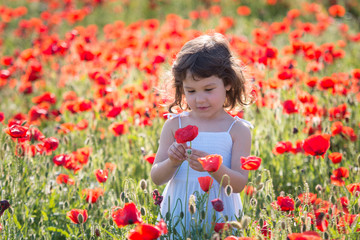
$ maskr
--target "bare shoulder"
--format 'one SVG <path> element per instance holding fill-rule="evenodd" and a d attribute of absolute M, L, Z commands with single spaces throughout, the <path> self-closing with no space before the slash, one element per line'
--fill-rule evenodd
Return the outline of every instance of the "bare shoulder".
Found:
<path fill-rule="evenodd" d="M 163 126 L 162 133 L 164 133 L 168 135 L 171 133 L 172 138 L 173 137 L 175 133 L 175 132 L 179 127 L 179 118 L 177 117 L 173 117 L 175 118 L 167 119 L 165 122 Z"/>
<path fill-rule="evenodd" d="M 241 121 L 236 121 L 233 126 L 230 132 L 231 136 L 232 136 L 233 142 L 235 142 L 239 141 L 243 143 L 246 142 L 250 142 L 251 144 L 251 131 L 248 125 L 245 123 Z"/>

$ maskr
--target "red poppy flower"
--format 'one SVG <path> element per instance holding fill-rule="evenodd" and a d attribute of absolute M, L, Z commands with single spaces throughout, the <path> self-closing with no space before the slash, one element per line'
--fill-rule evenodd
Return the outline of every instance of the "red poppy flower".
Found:
<path fill-rule="evenodd" d="M 350 140 L 351 141 L 356 141 L 357 139 L 357 135 L 355 133 L 353 128 L 347 126 L 343 126 L 342 128 L 342 132 L 341 132 L 345 138 Z"/>
<path fill-rule="evenodd" d="M 348 214 L 349 212 L 348 207 L 350 203 L 349 199 L 345 196 L 338 199 L 338 200 L 340 203 L 344 212 Z"/>
<path fill-rule="evenodd" d="M 116 168 L 116 164 L 108 162 L 106 162 L 105 165 L 105 169 L 107 169 L 111 171 L 112 173 Z"/>
<path fill-rule="evenodd" d="M 80 121 L 76 124 L 76 129 L 81 130 L 83 130 L 87 128 L 89 123 L 88 124 L 88 120 L 84 119 Z"/>
<path fill-rule="evenodd" d="M 335 164 L 337 164 L 341 162 L 342 160 L 342 153 L 336 152 L 334 152 L 328 155 L 328 156 L 331 161 Z"/>
<path fill-rule="evenodd" d="M 130 230 L 130 231 L 127 237 L 128 240 L 153 240 L 157 239 L 163 234 L 167 234 L 167 228 L 166 224 L 162 219 L 156 226 L 148 224 L 138 224 L 134 229 Z"/>
<path fill-rule="evenodd" d="M 114 135 L 115 136 L 119 136 L 124 134 L 127 133 L 128 129 L 127 124 L 125 123 L 121 123 L 116 122 L 112 123 L 109 127 L 109 129 Z"/>
<path fill-rule="evenodd" d="M 293 211 L 294 209 L 294 203 L 295 203 L 293 199 L 288 196 L 284 197 L 279 196 L 277 199 L 277 204 L 280 208 L 281 211 Z"/>
<path fill-rule="evenodd" d="M 101 170 L 103 169 L 97 169 L 96 171 L 95 169 L 95 174 L 96 178 L 99 183 L 103 183 L 107 181 L 108 175 L 108 171 L 107 169 Z"/>
<path fill-rule="evenodd" d="M 223 159 L 221 155 L 215 154 L 211 154 L 213 155 L 208 155 L 204 157 L 200 158 L 198 158 L 198 160 L 201 164 L 204 169 L 205 170 L 209 172 L 216 172 L 220 167 L 223 161 Z"/>
<path fill-rule="evenodd" d="M 51 104 L 55 104 L 56 102 L 56 98 L 55 94 L 48 92 L 43 93 L 42 95 L 38 96 L 32 98 L 32 102 L 37 103 L 35 104 L 39 104 L 43 102 L 47 102 Z"/>
<path fill-rule="evenodd" d="M 341 233 L 346 234 L 348 233 L 348 229 L 354 226 L 353 224 L 356 224 L 356 221 L 355 221 L 359 215 L 357 214 L 346 214 L 343 216 L 339 217 L 337 225 L 338 232 Z M 360 228 L 358 228 L 357 227 L 356 232 L 360 232 Z"/>
<path fill-rule="evenodd" d="M 41 141 L 46 138 L 45 137 L 43 133 L 38 129 L 36 128 L 30 128 L 28 132 L 27 133 L 26 138 L 30 141 L 34 140 L 35 141 Z"/>
<path fill-rule="evenodd" d="M 59 140 L 57 138 L 53 137 L 48 137 L 50 138 L 46 138 L 41 141 L 44 143 L 44 147 L 47 152 L 50 152 L 56 150 L 59 145 Z"/>
<path fill-rule="evenodd" d="M 219 212 L 223 211 L 224 209 L 223 201 L 220 199 L 219 198 L 211 200 L 211 202 L 213 206 L 214 209 Z"/>
<path fill-rule="evenodd" d="M 197 137 L 198 133 L 198 128 L 197 126 L 189 125 L 183 128 L 179 128 L 175 133 L 175 138 L 177 143 L 185 143 L 191 141 Z"/>
<path fill-rule="evenodd" d="M 316 194 L 309 192 L 308 194 L 304 193 L 303 195 L 303 193 L 299 194 L 298 198 L 301 200 L 301 203 L 305 203 L 303 202 L 306 201 L 307 198 L 309 202 L 309 203 L 314 204 L 317 198 L 317 194 Z"/>
<path fill-rule="evenodd" d="M 5 118 L 4 113 L 2 112 L 0 112 L 0 122 L 3 122 Z"/>
<path fill-rule="evenodd" d="M 287 238 L 287 239 L 292 240 L 322 240 L 321 236 L 318 233 L 314 231 L 305 231 L 307 232 L 299 233 L 293 233 L 288 235 Z"/>
<path fill-rule="evenodd" d="M 154 154 L 146 155 L 144 158 L 145 160 L 151 164 L 153 164 L 154 161 L 156 156 L 156 153 L 152 153 Z"/>
<path fill-rule="evenodd" d="M 86 197 L 85 201 L 89 203 L 93 203 L 97 202 L 98 198 L 104 194 L 104 190 L 101 188 L 96 188 L 92 189 L 83 189 L 82 192 Z"/>
<path fill-rule="evenodd" d="M 334 17 L 343 17 L 345 15 L 346 11 L 344 7 L 340 5 L 335 4 L 335 5 L 330 6 L 328 10 L 330 15 Z"/>
<path fill-rule="evenodd" d="M 245 157 L 241 157 L 241 159 L 242 169 L 247 170 L 256 170 L 260 167 L 262 160 L 260 157 L 253 156 L 252 156 Z"/>
<path fill-rule="evenodd" d="M 251 196 L 253 195 L 254 191 L 254 187 L 252 186 L 245 186 L 244 190 L 242 191 L 244 191 L 246 195 Z"/>
<path fill-rule="evenodd" d="M 210 176 L 207 176 L 203 177 L 199 177 L 198 180 L 201 188 L 204 192 L 208 192 L 212 185 L 213 181 L 213 180 Z"/>
<path fill-rule="evenodd" d="M 342 131 L 343 126 L 342 122 L 338 121 L 337 122 L 333 122 L 331 126 L 332 136 L 334 136 L 341 133 Z"/>
<path fill-rule="evenodd" d="M 76 161 L 83 165 L 87 164 L 91 153 L 92 152 L 92 148 L 88 147 L 78 148 L 74 153 L 73 151 L 72 155 L 73 157 L 75 161 Z"/>
<path fill-rule="evenodd" d="M 69 217 L 72 222 L 76 224 L 81 224 L 86 222 L 88 217 L 87 211 L 85 208 L 84 210 L 78 209 L 72 209 L 71 211 L 67 212 L 67 217 Z M 82 219 L 80 219 L 80 214 L 81 216 Z"/>
<path fill-rule="evenodd" d="M 272 151 L 275 155 L 284 154 L 282 153 L 290 152 L 293 148 L 292 143 L 289 141 L 281 141 L 279 142 L 275 145 L 275 146 Z"/>
<path fill-rule="evenodd" d="M 354 193 L 359 192 L 360 194 L 360 183 L 352 183 L 354 184 L 350 184 L 346 186 L 346 187 L 351 194 L 356 194 Z"/>
<path fill-rule="evenodd" d="M 343 178 L 348 178 L 349 176 L 349 170 L 343 167 L 341 167 L 339 168 L 334 170 L 332 175 L 330 177 L 332 185 L 333 184 L 337 186 L 344 186 L 345 184 L 345 180 L 344 182 Z"/>
<path fill-rule="evenodd" d="M 285 102 L 284 100 L 283 107 L 283 112 L 287 114 L 291 114 L 299 112 L 298 111 L 298 109 L 294 101 L 292 100 L 286 100 Z"/>
<path fill-rule="evenodd" d="M 121 106 L 115 106 L 111 109 L 110 109 L 106 116 L 106 117 L 111 118 L 115 118 L 120 114 L 122 110 Z"/>
<path fill-rule="evenodd" d="M 67 154 L 61 154 L 54 156 L 52 160 L 55 164 L 55 165 L 60 166 L 64 165 L 66 162 L 67 157 L 69 162 L 69 159 L 70 161 L 71 156 Z"/>
<path fill-rule="evenodd" d="M 324 157 L 325 154 L 328 149 L 329 149 L 330 145 L 330 135 L 328 134 L 315 134 L 317 135 L 313 135 L 304 140 L 303 146 L 304 152 L 313 156 L 320 156 Z"/>
<path fill-rule="evenodd" d="M 316 227 L 319 231 L 323 232 L 327 230 L 329 222 L 328 224 L 328 222 L 325 218 L 324 213 L 322 212 L 316 212 Z"/>
<path fill-rule="evenodd" d="M 127 225 L 131 224 L 142 223 L 142 219 L 140 213 L 137 209 L 135 204 L 133 203 L 125 203 L 125 204 L 124 208 L 120 208 L 112 213 L 112 218 L 119 228 L 121 228 Z"/>
<path fill-rule="evenodd" d="M 75 184 L 74 180 L 69 177 L 68 175 L 64 174 L 59 174 L 56 179 L 56 181 L 58 184 L 62 184 L 62 183 L 70 185 L 74 185 Z"/>
<path fill-rule="evenodd" d="M 349 177 L 349 173 L 348 169 L 344 167 L 339 167 L 341 168 L 336 169 L 332 172 L 334 176 L 341 178 L 347 178 Z"/>
<path fill-rule="evenodd" d="M 6 128 L 3 130 L 13 138 L 22 138 L 26 136 L 28 129 L 29 128 L 24 126 L 18 125 L 13 125 L 11 126 Z"/>
<path fill-rule="evenodd" d="M 231 227 L 232 226 L 228 223 L 215 223 L 214 230 L 214 231 L 218 233 L 220 232 L 229 230 Z"/>
<path fill-rule="evenodd" d="M 255 240 L 255 238 L 249 237 L 240 237 L 232 236 L 228 236 L 223 240 Z"/>
<path fill-rule="evenodd" d="M 251 9 L 247 6 L 239 6 L 237 9 L 237 13 L 241 16 L 247 16 L 251 14 Z"/>

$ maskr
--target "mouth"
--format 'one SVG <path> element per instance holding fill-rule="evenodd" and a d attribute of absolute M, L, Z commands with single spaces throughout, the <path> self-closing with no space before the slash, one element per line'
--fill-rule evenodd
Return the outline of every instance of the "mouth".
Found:
<path fill-rule="evenodd" d="M 200 110 L 205 110 L 209 108 L 210 107 L 196 107 Z"/>

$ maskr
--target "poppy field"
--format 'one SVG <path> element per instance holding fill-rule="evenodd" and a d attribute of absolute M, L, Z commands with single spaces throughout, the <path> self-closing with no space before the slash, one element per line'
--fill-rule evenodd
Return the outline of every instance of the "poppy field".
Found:
<path fill-rule="evenodd" d="M 166 105 L 171 99 L 171 65 L 184 43 L 203 34 L 217 32 L 226 36 L 234 53 L 241 62 L 254 102 L 245 108 L 229 111 L 231 115 L 240 117 L 253 124 L 251 157 L 239 159 L 245 168 L 250 171 L 248 184 L 241 193 L 244 215 L 236 221 L 213 222 L 210 232 L 188 231 L 187 237 L 193 239 L 360 239 L 360 2 L 348 0 L 338 1 L 242 0 L 204 0 L 198 1 L 148 0 L 19 0 L 0 5 L 0 239 L 180 239 L 171 222 L 176 216 L 158 216 L 164 185 L 158 186 L 151 182 L 150 171 L 158 146 L 159 137 L 168 112 Z M 198 198 L 189 199 L 189 214 L 201 222 L 204 211 L 197 202 L 205 199 L 211 179 L 198 179 L 203 191 Z M 222 204 L 211 198 L 215 210 L 221 211 Z"/>

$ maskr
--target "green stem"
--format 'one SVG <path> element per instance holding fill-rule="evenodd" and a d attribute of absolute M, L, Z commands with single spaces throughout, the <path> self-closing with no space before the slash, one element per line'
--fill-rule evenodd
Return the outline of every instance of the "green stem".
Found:
<path fill-rule="evenodd" d="M 84 223 L 81 223 L 80 226 L 83 237 L 84 240 L 86 239 L 86 237 L 84 227 Z"/>
<path fill-rule="evenodd" d="M 188 182 L 189 168 L 189 164 L 188 162 L 187 171 L 186 184 L 186 188 L 185 203 L 184 207 L 185 215 L 184 213 L 185 219 L 185 239 L 187 235 L 187 229 L 186 231 L 187 224 L 186 226 L 187 218 L 187 211 L 186 207 L 187 208 L 188 192 Z M 192 145 L 190 141 L 190 148 L 191 150 L 191 145 Z"/>
<path fill-rule="evenodd" d="M 184 216 L 185 214 L 185 239 L 187 234 L 186 228 L 187 216 L 187 211 L 186 207 L 187 208 L 188 192 L 188 181 L 189 169 L 189 165 L 188 163 L 187 170 L 186 186 L 185 204 L 184 209 L 185 213 Z"/>

